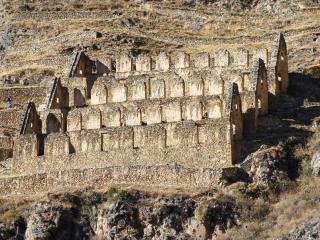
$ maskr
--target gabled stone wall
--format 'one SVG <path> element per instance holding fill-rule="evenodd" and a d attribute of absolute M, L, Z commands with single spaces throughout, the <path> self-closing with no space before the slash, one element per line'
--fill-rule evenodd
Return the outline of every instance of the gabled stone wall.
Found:
<path fill-rule="evenodd" d="M 64 99 L 63 92 L 60 80 L 56 78 L 54 78 L 51 83 L 48 93 L 45 100 L 45 105 L 47 109 L 55 109 L 64 107 L 65 105 Z"/>
<path fill-rule="evenodd" d="M 41 133 L 41 122 L 37 113 L 35 104 L 32 102 L 28 102 L 24 105 L 21 116 L 19 128 L 18 126 L 17 130 L 17 134 L 19 135 L 32 134 L 36 134 Z"/>
<path fill-rule="evenodd" d="M 277 86 L 275 88 L 275 95 L 276 93 L 276 89 L 277 89 L 281 92 L 286 92 L 289 84 L 288 71 L 288 61 L 287 48 L 285 40 L 283 34 L 279 33 L 276 38 L 274 42 L 273 50 L 271 60 L 270 68 L 276 72 L 271 72 L 270 75 L 274 75 Z"/>

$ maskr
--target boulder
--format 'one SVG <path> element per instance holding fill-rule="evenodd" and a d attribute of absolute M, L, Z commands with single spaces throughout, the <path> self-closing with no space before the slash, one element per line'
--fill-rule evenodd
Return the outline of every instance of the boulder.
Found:
<path fill-rule="evenodd" d="M 314 153 L 311 160 L 310 166 L 312 170 L 312 173 L 317 176 L 319 176 L 320 174 L 320 148 L 318 148 Z"/>
<path fill-rule="evenodd" d="M 279 144 L 278 146 L 268 147 L 266 145 L 262 145 L 257 151 L 247 156 L 245 160 L 240 164 L 240 167 L 247 171 L 253 182 L 257 184 L 269 187 L 275 183 L 288 178 L 288 170 L 287 153 L 283 145 Z"/>

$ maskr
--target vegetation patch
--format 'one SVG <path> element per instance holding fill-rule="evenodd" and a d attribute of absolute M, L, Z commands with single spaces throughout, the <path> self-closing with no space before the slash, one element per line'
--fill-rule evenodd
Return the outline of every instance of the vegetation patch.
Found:
<path fill-rule="evenodd" d="M 104 200 L 105 201 L 108 203 L 115 201 L 123 201 L 124 203 L 131 204 L 135 202 L 135 200 L 133 196 L 127 191 L 115 186 L 112 186 L 103 194 Z"/>
<path fill-rule="evenodd" d="M 13 222 L 18 219 L 20 215 L 18 211 L 14 208 L 13 209 L 9 209 L 7 210 L 2 214 L 1 214 L 0 218 L 0 222 L 9 223 Z"/>

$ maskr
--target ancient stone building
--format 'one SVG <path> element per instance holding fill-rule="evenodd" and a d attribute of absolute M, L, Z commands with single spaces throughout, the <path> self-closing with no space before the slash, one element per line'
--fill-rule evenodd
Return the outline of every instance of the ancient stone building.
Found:
<path fill-rule="evenodd" d="M 195 169 L 230 169 L 241 160 L 241 144 L 244 137 L 253 138 L 259 126 L 260 116 L 266 115 L 279 94 L 286 91 L 288 84 L 288 66 L 286 45 L 283 35 L 279 34 L 272 49 L 257 50 L 251 53 L 241 48 L 232 52 L 222 49 L 214 53 L 199 53 L 192 55 L 182 52 L 171 54 L 162 52 L 156 57 L 143 55 L 133 58 L 127 54 L 122 54 L 101 67 L 102 61 L 93 61 L 82 52 L 76 54 L 64 79 L 53 79 L 42 106 L 37 108 L 32 102 L 28 102 L 23 109 L 20 126 L 14 140 L 13 155 L 13 171 L 17 173 L 32 173 L 61 171 L 71 169 L 90 169 L 121 166 L 132 167 L 147 166 L 151 167 L 172 164 Z"/>
<path fill-rule="evenodd" d="M 192 167 L 209 167 L 213 168 L 230 167 L 239 160 L 243 127 L 241 96 L 236 83 L 230 84 L 225 94 L 215 95 L 210 94 L 193 96 L 186 92 L 182 80 L 177 76 L 177 82 L 172 89 L 172 94 L 152 99 L 151 91 L 160 92 L 156 87 L 152 91 L 147 83 L 148 78 L 127 80 L 128 87 L 114 79 L 99 79 L 99 91 L 95 93 L 97 100 L 84 107 L 47 109 L 38 113 L 31 103 L 26 106 L 20 131 L 15 140 L 14 159 L 15 170 L 42 171 L 65 168 L 77 168 L 116 165 L 140 165 L 144 164 L 153 165 L 164 164 L 173 162 Z M 32 131 L 30 125 L 34 126 L 40 117 L 41 121 L 42 131 L 36 130 Z M 60 96 L 52 91 L 56 99 Z M 28 161 L 22 161 L 24 154 Z M 62 161 L 55 163 L 57 157 Z M 195 163 L 194 159 L 198 159 Z"/>

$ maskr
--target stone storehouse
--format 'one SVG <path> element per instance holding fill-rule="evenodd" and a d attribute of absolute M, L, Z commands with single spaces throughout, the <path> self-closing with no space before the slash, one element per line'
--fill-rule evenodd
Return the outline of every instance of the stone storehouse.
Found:
<path fill-rule="evenodd" d="M 174 54 L 160 53 L 156 58 L 144 55 L 133 58 L 126 54 L 122 54 L 105 64 L 91 60 L 84 52 L 76 53 L 65 78 L 53 80 L 46 97 L 44 107 L 39 109 L 31 101 L 25 105 L 21 119 L 21 123 L 14 141 L 13 156 L 13 170 L 17 173 L 33 173 L 59 171 L 70 169 L 89 169 L 121 166 L 132 167 L 145 166 L 178 165 L 188 168 L 202 169 L 206 168 L 215 169 L 231 168 L 241 160 L 241 142 L 244 137 L 249 138 L 253 137 L 259 125 L 259 117 L 268 113 L 269 109 L 273 107 L 279 94 L 286 91 L 288 84 L 288 66 L 286 45 L 283 35 L 279 34 L 271 50 L 263 49 L 251 53 L 243 49 L 232 52 L 221 50 L 214 53 L 200 53 L 193 55 L 181 52 Z"/>

